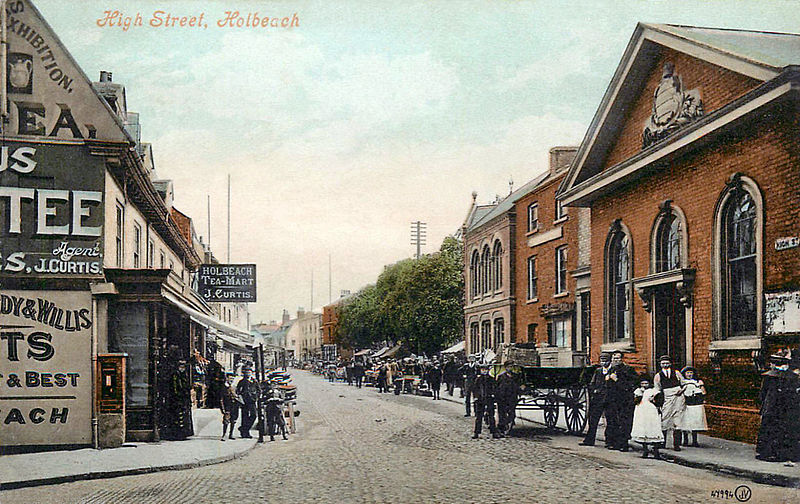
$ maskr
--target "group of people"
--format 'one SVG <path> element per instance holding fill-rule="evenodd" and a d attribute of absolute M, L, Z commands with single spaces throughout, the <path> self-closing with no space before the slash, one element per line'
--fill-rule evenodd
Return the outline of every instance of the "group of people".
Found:
<path fill-rule="evenodd" d="M 488 425 L 492 438 L 501 438 L 505 436 L 514 424 L 516 406 L 519 399 L 520 389 L 519 382 L 511 370 L 514 363 L 508 361 L 496 376 L 490 375 L 491 367 L 489 363 L 478 364 L 474 356 L 470 356 L 467 363 L 459 368 L 464 384 L 462 390 L 465 400 L 466 417 L 471 416 L 473 409 L 475 416 L 473 439 L 479 439 L 484 422 Z M 495 409 L 498 417 L 495 422 Z"/>
<path fill-rule="evenodd" d="M 246 363 L 242 366 L 242 377 L 238 376 L 234 373 L 227 373 L 225 377 L 225 384 L 220 395 L 219 406 L 223 416 L 222 420 L 223 426 L 221 440 L 234 439 L 234 431 L 237 420 L 242 418 L 238 429 L 240 438 L 254 438 L 250 433 L 257 419 L 259 393 L 264 401 L 266 422 L 270 439 L 274 441 L 274 436 L 279 429 L 286 440 L 285 423 L 283 419 L 282 399 L 273 393 L 270 382 L 266 380 L 260 384 L 254 377 L 252 364 Z"/>
<path fill-rule="evenodd" d="M 603 415 L 606 419 L 605 446 L 609 449 L 628 452 L 630 440 L 643 444 L 643 459 L 652 454 L 655 459 L 660 458 L 659 449 L 664 448 L 671 436 L 673 450 L 680 451 L 682 444 L 687 446 L 691 435 L 691 446 L 698 447 L 697 433 L 708 429 L 704 405 L 706 392 L 704 384 L 693 367 L 687 366 L 681 370 L 673 369 L 671 359 L 667 354 L 659 358 L 660 371 L 652 378 L 646 374 L 638 375 L 632 367 L 624 363 L 622 352 L 600 354 L 600 366 L 594 373 L 589 384 L 590 397 L 587 433 L 580 445 L 592 447 L 595 443 L 598 422 Z"/>
<path fill-rule="evenodd" d="M 763 374 L 760 396 L 761 402 L 761 421 L 756 448 L 756 459 L 774 462 L 783 462 L 790 465 L 800 460 L 800 350 L 788 351 L 783 350 L 770 357 L 770 369 Z"/>

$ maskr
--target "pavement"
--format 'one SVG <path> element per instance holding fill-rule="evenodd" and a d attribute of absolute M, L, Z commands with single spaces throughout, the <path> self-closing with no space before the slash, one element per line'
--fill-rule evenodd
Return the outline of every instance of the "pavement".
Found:
<path fill-rule="evenodd" d="M 156 443 L 126 443 L 120 448 L 97 450 L 91 448 L 4 455 L 0 459 L 0 490 L 54 484 L 80 480 L 118 477 L 125 475 L 191 468 L 224 462 L 240 457 L 256 445 L 256 439 L 240 439 L 220 441 L 222 418 L 220 410 L 198 409 L 193 411 L 194 436 L 184 441 L 163 441 Z"/>
<path fill-rule="evenodd" d="M 661 450 L 662 459 L 689 467 L 700 468 L 764 484 L 796 488 L 800 488 L 800 463 L 793 467 L 781 463 L 761 461 L 755 458 L 755 445 L 717 438 L 700 434 L 697 440 L 701 448 L 681 447 L 681 451 L 677 452 L 667 448 Z M 605 428 L 604 419 L 601 419 L 597 434 L 596 446 L 574 446 L 579 450 L 588 454 L 595 450 L 604 449 L 604 434 Z M 517 411 L 517 418 L 539 425 L 545 425 L 542 411 L 527 411 Z M 565 446 L 571 443 L 577 444 L 582 438 L 576 436 L 555 438 L 557 443 Z M 459 398 L 459 389 L 456 389 L 452 398 L 445 391 L 440 395 L 441 399 L 462 404 L 464 400 Z M 562 409 L 558 417 L 557 427 L 567 430 Z M 641 445 L 631 441 L 630 446 L 633 451 L 641 452 Z"/>

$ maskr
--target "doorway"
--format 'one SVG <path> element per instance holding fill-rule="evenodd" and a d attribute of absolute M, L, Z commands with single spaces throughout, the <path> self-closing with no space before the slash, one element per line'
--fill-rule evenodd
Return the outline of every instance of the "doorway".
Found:
<path fill-rule="evenodd" d="M 686 364 L 686 308 L 680 300 L 681 296 L 673 282 L 654 291 L 654 353 L 653 362 L 656 363 L 660 356 L 667 355 L 671 357 L 674 369 L 682 369 Z"/>

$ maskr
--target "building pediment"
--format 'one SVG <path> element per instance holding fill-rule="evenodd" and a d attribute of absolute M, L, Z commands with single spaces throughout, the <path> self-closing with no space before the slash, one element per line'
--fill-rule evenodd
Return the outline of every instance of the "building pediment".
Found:
<path fill-rule="evenodd" d="M 800 61 L 800 35 L 639 23 L 636 28 L 580 147 L 575 161 L 559 189 L 559 195 L 566 204 L 576 206 L 589 206 L 590 201 L 584 196 L 576 197 L 576 188 L 630 160 L 664 148 L 680 136 L 681 131 L 690 128 L 701 119 L 780 75 L 785 69 Z"/>

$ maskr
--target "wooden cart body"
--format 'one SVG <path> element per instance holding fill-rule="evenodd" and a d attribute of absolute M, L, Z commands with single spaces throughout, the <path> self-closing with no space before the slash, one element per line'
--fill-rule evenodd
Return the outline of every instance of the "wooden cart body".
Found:
<path fill-rule="evenodd" d="M 517 410 L 539 410 L 543 412 L 545 425 L 551 429 L 556 427 L 560 412 L 563 408 L 567 430 L 572 434 L 581 434 L 586 426 L 588 414 L 588 392 L 587 387 L 596 366 L 584 367 L 550 367 L 528 366 L 513 366 L 513 370 L 518 378 L 520 386 L 520 397 L 516 407 Z"/>

